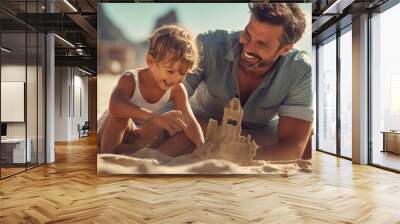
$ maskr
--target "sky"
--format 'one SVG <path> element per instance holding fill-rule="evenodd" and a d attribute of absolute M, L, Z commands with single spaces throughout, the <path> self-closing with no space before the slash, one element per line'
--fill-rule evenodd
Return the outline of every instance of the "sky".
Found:
<path fill-rule="evenodd" d="M 129 39 L 133 41 L 145 41 L 152 30 L 155 23 L 156 19 L 163 15 L 172 9 L 175 9 L 180 24 L 190 30 L 194 35 L 211 30 L 221 29 L 231 31 L 243 30 L 249 19 L 250 14 L 247 3 L 101 3 L 99 7 L 103 7 L 105 14 L 125 35 Z M 307 17 L 307 26 L 306 31 L 302 39 L 298 42 L 298 47 L 304 49 L 311 55 L 311 3 L 306 3 L 300 5 Z"/>

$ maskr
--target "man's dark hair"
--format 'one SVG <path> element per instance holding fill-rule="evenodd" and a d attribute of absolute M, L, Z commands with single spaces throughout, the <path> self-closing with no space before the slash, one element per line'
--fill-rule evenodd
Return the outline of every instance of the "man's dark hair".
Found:
<path fill-rule="evenodd" d="M 304 14 L 297 4 L 291 3 L 250 3 L 249 6 L 251 12 L 255 17 L 259 21 L 275 25 L 282 25 L 284 29 L 284 32 L 280 41 L 281 45 L 288 44 L 293 44 L 297 42 L 302 36 L 304 32 L 306 25 L 305 15 Z"/>

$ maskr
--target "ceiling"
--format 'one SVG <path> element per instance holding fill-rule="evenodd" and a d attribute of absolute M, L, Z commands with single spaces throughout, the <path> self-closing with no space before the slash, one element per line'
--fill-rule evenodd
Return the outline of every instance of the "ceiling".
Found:
<path fill-rule="evenodd" d="M 95 72 L 96 70 L 96 63 L 97 7 L 97 3 L 116 2 L 153 2 L 133 0 L 129 1 L 97 0 L 50 0 L 46 7 L 46 0 L 1 0 L 0 5 L 0 21 L 2 32 L 18 33 L 27 29 L 32 31 L 47 32 L 55 32 L 60 38 L 57 37 L 55 41 L 56 47 L 56 63 L 60 65 L 66 65 L 83 66 Z M 389 0 L 310 0 L 298 1 L 294 0 L 293 2 L 301 2 L 312 3 L 313 41 L 314 44 L 333 34 L 338 27 L 350 24 L 353 17 L 368 10 L 373 10 Z M 15 41 L 15 45 L 19 44 L 23 45 L 25 40 L 19 36 L 23 35 L 14 34 L 14 39 L 11 34 L 7 34 L 5 38 L 10 38 Z M 278 0 L 269 2 L 283 2 Z M 69 44 L 62 40 L 66 40 Z"/>

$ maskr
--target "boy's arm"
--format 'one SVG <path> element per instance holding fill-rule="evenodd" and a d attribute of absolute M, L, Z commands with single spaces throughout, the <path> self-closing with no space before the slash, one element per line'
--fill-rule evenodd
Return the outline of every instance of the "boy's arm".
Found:
<path fill-rule="evenodd" d="M 182 112 L 183 119 L 186 124 L 187 124 L 187 128 L 184 131 L 186 136 L 197 146 L 204 143 L 204 136 L 201 128 L 193 113 L 190 105 L 188 101 L 188 95 L 185 88 L 182 83 L 175 87 L 174 88 L 172 92 L 172 98 L 176 106 L 176 110 L 178 110 Z"/>
<path fill-rule="evenodd" d="M 119 79 L 116 86 L 112 92 L 110 99 L 109 106 L 109 113 L 116 117 L 123 118 L 134 118 L 137 120 L 144 121 L 151 117 L 152 112 L 146 109 L 137 106 L 129 102 L 129 98 L 133 95 L 135 87 L 133 76 L 129 73 L 124 73 Z"/>

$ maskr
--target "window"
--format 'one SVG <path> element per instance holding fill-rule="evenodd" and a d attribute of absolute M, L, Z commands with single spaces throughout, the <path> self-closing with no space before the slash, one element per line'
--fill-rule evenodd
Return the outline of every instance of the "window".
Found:
<path fill-rule="evenodd" d="M 398 30 L 393 27 L 398 27 L 398 21 L 400 21 L 400 5 L 397 5 L 379 14 L 375 14 L 371 20 L 371 27 L 372 31 L 371 44 L 371 97 L 370 101 L 371 107 L 370 116 L 371 120 L 372 156 L 372 164 L 379 165 L 393 169 L 400 170 L 400 155 L 389 152 L 385 152 L 384 143 L 384 136 L 383 132 L 400 131 L 400 102 L 399 98 L 400 92 L 400 65 L 398 57 L 398 52 L 400 52 L 400 45 L 398 43 L 399 36 Z"/>
<path fill-rule="evenodd" d="M 318 118 L 318 149 L 332 153 L 336 153 L 336 81 L 336 37 L 334 36 L 325 43 L 321 44 L 318 49 Z"/>
<path fill-rule="evenodd" d="M 352 158 L 352 38 L 351 25 L 340 37 L 340 145 L 340 154 L 345 157 Z"/>
<path fill-rule="evenodd" d="M 317 116 L 316 103 L 317 97 L 316 90 L 317 86 L 316 73 L 317 64 L 316 60 L 317 56 L 316 53 L 317 49 L 315 45 L 313 45 L 312 48 L 312 86 L 313 106 L 313 112 L 314 110 L 313 123 L 312 142 L 312 150 L 316 150 L 316 136 Z"/>
<path fill-rule="evenodd" d="M 0 107 L 3 117 L 1 118 L 2 132 L 2 138 L 0 146 L 0 179 L 10 176 L 45 163 L 45 62 L 46 55 L 45 50 L 45 34 L 33 28 L 28 27 L 22 22 L 7 14 L 0 12 L 0 16 L 4 20 L 10 22 L 1 24 L 0 35 L 1 56 L 0 59 L 0 82 L 1 98 L 7 100 L 2 100 Z M 18 5 L 20 16 L 24 13 L 39 13 L 43 11 L 41 7 L 46 2 L 42 1 L 26 2 L 19 1 Z M 15 6 L 15 2 L 4 2 L 5 5 Z M 14 96 L 15 101 L 10 100 L 10 95 Z M 13 110 L 9 109 L 13 106 L 19 109 Z"/>

